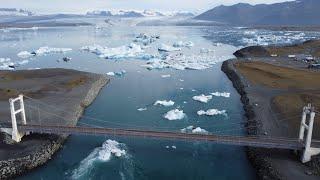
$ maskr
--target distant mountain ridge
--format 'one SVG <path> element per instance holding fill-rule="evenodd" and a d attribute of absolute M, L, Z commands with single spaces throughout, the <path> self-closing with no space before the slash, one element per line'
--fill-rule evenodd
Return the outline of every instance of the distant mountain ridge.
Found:
<path fill-rule="evenodd" d="M 26 10 L 13 8 L 0 8 L 0 16 L 30 16 L 35 15 L 31 12 Z"/>
<path fill-rule="evenodd" d="M 241 3 L 230 6 L 219 6 L 214 8 L 195 17 L 195 19 L 204 20 L 214 21 L 224 23 L 238 25 L 297 25 L 301 26 L 316 25 L 320 25 L 320 0 L 300 0 L 298 1 L 294 1 L 279 3 L 272 4 L 268 5 L 266 4 L 252 5 L 244 3 Z"/>
<path fill-rule="evenodd" d="M 162 17 L 168 16 L 172 17 L 181 16 L 187 16 L 192 17 L 196 15 L 190 12 L 181 11 L 175 12 L 165 12 L 146 10 L 142 11 L 130 10 L 94 10 L 96 11 L 91 11 L 86 14 L 88 16 L 98 16 L 117 17 L 159 17 L 164 16 Z"/>

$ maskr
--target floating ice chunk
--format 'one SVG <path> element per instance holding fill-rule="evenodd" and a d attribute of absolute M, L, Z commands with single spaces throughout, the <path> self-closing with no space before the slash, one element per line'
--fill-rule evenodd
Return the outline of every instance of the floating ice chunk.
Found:
<path fill-rule="evenodd" d="M 222 111 L 215 109 L 210 109 L 206 111 L 202 110 L 201 110 L 196 113 L 200 116 L 205 115 L 209 116 L 220 115 L 226 115 L 226 110 L 220 110 Z"/>
<path fill-rule="evenodd" d="M 171 121 L 172 120 L 180 120 L 184 118 L 185 118 L 186 114 L 182 111 L 184 110 L 175 109 L 173 110 L 172 110 L 168 112 L 164 115 L 164 119 L 165 118 Z"/>
<path fill-rule="evenodd" d="M 171 147 L 167 146 L 166 145 L 166 149 L 169 149 Z"/>
<path fill-rule="evenodd" d="M 198 101 L 203 103 L 207 103 L 208 101 L 212 99 L 212 95 L 209 95 L 207 96 L 203 94 L 202 94 L 198 96 L 194 96 L 193 99 L 193 100 Z"/>
<path fill-rule="evenodd" d="M 158 51 L 166 52 L 181 51 L 181 48 L 178 48 L 170 46 L 165 44 L 161 44 L 161 45 L 158 49 Z"/>
<path fill-rule="evenodd" d="M 108 72 L 107 75 L 110 76 L 115 76 L 115 73 L 113 72 Z"/>
<path fill-rule="evenodd" d="M 295 55 L 288 55 L 288 58 L 295 58 L 297 56 Z"/>
<path fill-rule="evenodd" d="M 183 90 L 185 89 L 181 87 L 181 88 L 178 89 Z"/>
<path fill-rule="evenodd" d="M 146 108 L 140 108 L 136 110 L 140 111 L 146 111 L 148 109 Z"/>
<path fill-rule="evenodd" d="M 183 79 L 179 79 L 180 82 L 184 82 L 184 80 Z"/>
<path fill-rule="evenodd" d="M 115 72 L 115 75 L 120 76 L 124 76 L 126 73 L 126 71 L 124 70 L 122 70 L 118 72 Z"/>
<path fill-rule="evenodd" d="M 3 70 L 14 70 L 15 68 L 15 66 L 13 62 L 12 63 L 10 58 L 0 58 L 0 69 Z"/>
<path fill-rule="evenodd" d="M 35 51 L 36 55 L 44 55 L 52 53 L 65 53 L 73 50 L 70 48 L 53 48 L 46 46 L 42 47 L 39 48 L 39 49 Z"/>
<path fill-rule="evenodd" d="M 29 53 L 31 52 L 26 51 L 22 51 L 18 53 L 17 56 L 21 58 L 28 58 L 34 56 L 34 54 Z"/>
<path fill-rule="evenodd" d="M 154 105 L 160 105 L 168 107 L 168 106 L 172 106 L 176 103 L 174 101 L 170 100 L 169 101 L 163 100 L 164 101 L 159 100 L 155 102 Z"/>
<path fill-rule="evenodd" d="M 182 134 L 183 133 L 187 133 L 200 134 L 209 134 L 209 132 L 204 129 L 200 128 L 200 127 L 189 126 L 180 130 Z"/>
<path fill-rule="evenodd" d="M 179 48 L 180 47 L 189 47 L 189 48 L 194 46 L 193 42 L 189 41 L 188 42 L 178 41 L 179 42 L 175 42 L 173 45 L 173 47 Z"/>
<path fill-rule="evenodd" d="M 79 166 L 75 169 L 73 170 L 71 179 L 80 179 L 80 178 L 85 176 L 94 168 L 96 163 L 99 162 L 107 162 L 111 159 L 112 155 L 116 156 L 117 157 L 125 156 L 126 154 L 125 145 L 109 139 L 103 143 L 102 147 L 95 148 L 86 158 L 81 161 Z"/>
<path fill-rule="evenodd" d="M 146 46 L 156 41 L 156 39 L 158 39 L 161 37 L 157 36 L 150 36 L 146 34 L 142 33 L 138 35 L 133 41 L 133 42 L 137 42 L 141 43 L 145 46 Z"/>
<path fill-rule="evenodd" d="M 176 149 L 178 147 L 174 146 L 170 146 L 173 148 L 171 149 Z"/>
<path fill-rule="evenodd" d="M 145 54 L 143 49 L 140 47 L 142 46 L 132 43 L 130 45 L 117 47 L 113 48 L 104 47 L 97 45 L 89 46 L 85 46 L 80 49 L 86 51 L 87 51 L 95 54 L 102 58 L 111 59 L 132 58 L 145 59 L 149 60 L 148 59 L 154 58 L 154 56 L 149 54 Z"/>
<path fill-rule="evenodd" d="M 162 78 L 170 78 L 172 76 L 169 74 L 165 74 L 167 75 L 161 75 Z"/>
<path fill-rule="evenodd" d="M 215 92 L 210 94 L 217 97 L 224 97 L 229 98 L 230 97 L 230 93 L 224 92 Z"/>

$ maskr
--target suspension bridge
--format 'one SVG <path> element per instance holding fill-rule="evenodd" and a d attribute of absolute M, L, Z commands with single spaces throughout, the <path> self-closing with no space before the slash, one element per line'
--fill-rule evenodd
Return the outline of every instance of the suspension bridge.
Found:
<path fill-rule="evenodd" d="M 189 141 L 202 141 L 220 144 L 244 146 L 268 148 L 284 149 L 300 151 L 302 152 L 301 161 L 304 163 L 310 161 L 312 156 L 320 154 L 320 141 L 312 140 L 312 134 L 314 121 L 316 112 L 311 105 L 304 107 L 302 112 L 301 123 L 299 134 L 299 138 L 272 137 L 266 136 L 250 136 L 228 135 L 219 135 L 211 133 L 198 134 L 192 133 L 167 131 L 147 130 L 143 130 L 127 128 L 93 127 L 89 124 L 79 122 L 78 125 L 68 124 L 57 121 L 53 124 L 47 123 L 40 123 L 36 124 L 32 123 L 27 123 L 27 117 L 25 108 L 24 95 L 19 95 L 19 97 L 10 100 L 11 123 L 1 123 L 1 130 L 11 135 L 13 140 L 17 142 L 21 141 L 22 137 L 31 133 L 62 134 L 70 135 L 71 134 L 98 135 L 120 137 L 135 137 L 150 138 Z M 52 115 L 45 118 L 52 118 L 54 117 L 64 119 L 66 118 L 64 117 L 48 111 L 41 110 L 38 105 L 38 109 L 33 105 L 26 105 L 38 112 L 38 118 L 40 121 L 40 112 L 42 111 Z M 35 100 L 27 96 L 26 97 L 43 105 L 48 105 L 38 100 Z M 17 115 L 20 113 L 21 123 L 17 123 Z M 244 128 L 256 128 L 256 126 L 247 126 Z M 19 107 L 17 110 L 14 104 L 19 103 Z M 49 105 L 52 110 L 57 108 Z M 90 118 L 95 120 L 104 121 L 94 118 Z M 68 113 L 65 110 L 64 113 Z"/>

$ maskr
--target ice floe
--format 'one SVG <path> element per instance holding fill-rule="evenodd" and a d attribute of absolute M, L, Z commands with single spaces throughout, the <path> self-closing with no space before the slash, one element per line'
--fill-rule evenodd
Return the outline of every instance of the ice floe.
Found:
<path fill-rule="evenodd" d="M 226 110 L 221 110 L 221 111 L 217 109 L 210 109 L 206 111 L 202 110 L 201 110 L 196 113 L 200 116 L 205 115 L 209 116 L 220 115 L 226 115 Z"/>
<path fill-rule="evenodd" d="M 182 133 L 186 133 L 201 134 L 208 134 L 210 133 L 206 130 L 199 127 L 189 126 L 180 130 Z"/>
<path fill-rule="evenodd" d="M 10 58 L 0 58 L 0 69 L 3 70 L 13 70 L 14 68 L 14 64 L 11 60 Z"/>
<path fill-rule="evenodd" d="M 161 75 L 162 78 L 170 78 L 172 76 L 169 74 L 165 74 L 167 75 Z"/>
<path fill-rule="evenodd" d="M 194 43 L 190 41 L 186 42 L 180 41 L 173 43 L 173 47 L 177 48 L 184 47 L 189 47 L 189 48 L 194 46 Z"/>
<path fill-rule="evenodd" d="M 198 96 L 193 96 L 193 100 L 198 101 L 204 103 L 206 103 L 212 99 L 212 95 L 206 95 L 202 94 Z"/>
<path fill-rule="evenodd" d="M 105 73 L 109 76 L 115 76 L 115 73 L 113 72 L 112 72 Z"/>
<path fill-rule="evenodd" d="M 186 114 L 182 111 L 184 110 L 175 109 L 173 110 L 172 110 L 166 113 L 163 117 L 171 121 L 174 120 L 180 120 L 186 117 Z"/>
<path fill-rule="evenodd" d="M 22 51 L 17 54 L 18 57 L 23 58 L 28 58 L 34 56 L 38 56 L 47 55 L 53 53 L 65 53 L 73 50 L 70 48 L 59 48 L 44 46 L 45 47 L 40 47 L 38 50 L 30 52 L 26 51 Z"/>
<path fill-rule="evenodd" d="M 134 42 L 141 43 L 145 46 L 146 46 L 153 43 L 154 42 L 161 37 L 157 35 L 150 36 L 144 33 L 140 33 L 133 41 Z"/>
<path fill-rule="evenodd" d="M 102 147 L 95 148 L 87 157 L 80 162 L 80 164 L 77 168 L 73 170 L 71 178 L 74 179 L 78 179 L 85 176 L 86 175 L 92 170 L 97 162 L 107 162 L 111 159 L 112 155 L 113 155 L 117 157 L 125 156 L 126 154 L 125 145 L 109 139 L 103 143 Z"/>
<path fill-rule="evenodd" d="M 138 108 L 140 109 L 136 109 L 141 112 L 142 111 L 146 111 L 148 109 L 146 108 Z"/>
<path fill-rule="evenodd" d="M 226 92 L 215 92 L 210 94 L 217 97 L 224 97 L 229 98 L 230 97 L 230 93 Z"/>
<path fill-rule="evenodd" d="M 164 44 L 161 44 L 159 48 L 158 47 L 158 51 L 163 52 L 170 52 L 177 51 L 181 51 L 181 48 L 178 48 Z"/>
<path fill-rule="evenodd" d="M 155 102 L 154 105 L 160 105 L 168 107 L 168 106 L 172 106 L 176 103 L 174 101 L 170 100 L 169 101 L 165 100 L 159 100 Z"/>
<path fill-rule="evenodd" d="M 122 59 L 131 58 L 144 59 L 148 60 L 149 59 L 154 58 L 154 56 L 149 54 L 146 54 L 141 46 L 137 44 L 131 43 L 131 44 L 123 46 L 112 48 L 107 47 L 103 47 L 99 45 L 87 46 L 82 47 L 81 50 L 86 51 L 93 53 L 97 55 L 101 58 L 112 59 Z"/>

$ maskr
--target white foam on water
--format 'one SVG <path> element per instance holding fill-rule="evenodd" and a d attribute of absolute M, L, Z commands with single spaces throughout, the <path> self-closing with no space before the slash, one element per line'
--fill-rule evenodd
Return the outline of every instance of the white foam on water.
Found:
<path fill-rule="evenodd" d="M 95 163 L 107 162 L 114 156 L 118 157 L 125 156 L 126 154 L 125 145 L 109 139 L 110 140 L 105 141 L 102 146 L 94 149 L 86 158 L 81 161 L 79 166 L 75 169 L 72 172 L 71 180 L 72 179 L 78 179 L 84 176 L 90 172 L 94 167 Z"/>
<path fill-rule="evenodd" d="M 170 100 L 169 101 L 165 100 L 158 100 L 153 104 L 156 105 L 160 105 L 168 107 L 168 106 L 172 106 L 176 103 L 174 101 Z"/>
<path fill-rule="evenodd" d="M 200 116 L 205 115 L 209 116 L 222 115 L 227 115 L 226 112 L 226 110 L 221 110 L 221 111 L 217 109 L 210 109 L 206 111 L 202 110 L 201 110 L 196 113 Z"/>
<path fill-rule="evenodd" d="M 182 111 L 184 110 L 175 109 L 173 110 L 172 110 L 166 113 L 163 117 L 166 119 L 171 120 L 169 121 L 176 120 L 180 120 L 186 117 L 186 114 Z"/>
<path fill-rule="evenodd" d="M 210 94 L 217 97 L 224 97 L 229 98 L 231 94 L 227 92 L 215 92 L 213 93 Z"/>
<path fill-rule="evenodd" d="M 193 96 L 193 100 L 198 101 L 204 103 L 208 103 L 208 101 L 209 101 L 212 99 L 212 95 L 206 95 L 202 94 L 198 96 Z"/>

